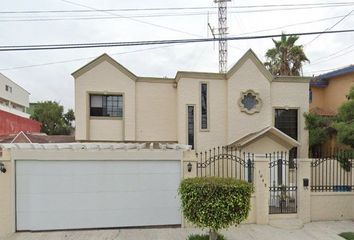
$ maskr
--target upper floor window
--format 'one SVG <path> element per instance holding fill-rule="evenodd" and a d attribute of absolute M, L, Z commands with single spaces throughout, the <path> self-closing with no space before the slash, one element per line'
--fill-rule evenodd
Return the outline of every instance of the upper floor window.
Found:
<path fill-rule="evenodd" d="M 8 85 L 5 85 L 5 90 L 8 92 L 12 93 L 12 87 Z"/>
<path fill-rule="evenodd" d="M 309 102 L 312 103 L 313 97 L 313 93 L 311 87 L 309 90 Z"/>
<path fill-rule="evenodd" d="M 116 117 L 123 117 L 123 96 L 121 95 L 99 95 L 91 94 L 90 97 L 90 116 L 97 116 Z"/>
<path fill-rule="evenodd" d="M 298 110 L 296 109 L 275 109 L 275 119 L 274 123 L 275 127 L 284 133 L 296 140 L 298 140 Z M 297 148 L 295 147 L 289 151 L 289 160 L 291 160 L 297 157 Z"/>
<path fill-rule="evenodd" d="M 205 130 L 208 129 L 208 95 L 207 97 L 208 91 L 208 84 L 206 83 L 201 83 L 200 87 L 201 93 L 201 129 Z"/>
<path fill-rule="evenodd" d="M 244 92 L 241 92 L 241 97 L 238 102 L 242 112 L 245 112 L 249 114 L 253 114 L 260 111 L 260 110 L 262 106 L 262 101 L 259 97 L 259 94 L 255 92 L 252 90 L 248 90 Z"/>

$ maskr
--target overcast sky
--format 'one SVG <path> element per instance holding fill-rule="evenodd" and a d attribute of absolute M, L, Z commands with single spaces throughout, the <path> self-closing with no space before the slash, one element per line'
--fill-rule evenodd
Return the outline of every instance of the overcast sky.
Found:
<path fill-rule="evenodd" d="M 125 47 L 86 49 L 16 52 L 0 52 L 0 72 L 22 86 L 31 93 L 30 101 L 54 100 L 59 102 L 67 108 L 74 108 L 74 85 L 71 73 L 96 57 L 106 52 L 137 75 L 143 76 L 174 77 L 177 70 L 218 72 L 218 43 L 191 43 L 182 45 Z M 9 14 L 0 13 L 0 45 L 16 45 L 70 43 L 127 41 L 177 39 L 204 37 L 209 36 L 207 26 L 207 12 L 209 11 L 209 21 L 213 26 L 217 26 L 216 10 L 198 10 L 178 11 L 148 11 L 114 12 L 115 16 L 103 12 L 73 13 Z M 325 1 L 250 0 L 233 0 L 230 4 L 228 18 L 229 36 L 236 36 L 242 34 L 257 35 L 301 32 L 322 31 L 332 26 L 344 16 L 354 10 L 354 6 L 276 11 L 239 13 L 250 9 L 237 9 L 233 7 L 248 5 L 279 4 L 324 3 Z M 120 9 L 132 8 L 201 7 L 215 7 L 213 0 L 132 0 L 128 1 L 118 0 L 70 0 L 71 4 L 65 0 L 1 0 L 1 11 L 54 10 Z M 354 64 L 354 33 L 322 35 L 307 45 L 315 36 L 300 37 L 299 44 L 305 44 L 305 52 L 312 62 L 304 67 L 304 75 L 317 75 L 328 70 Z M 273 45 L 270 38 L 260 40 L 234 41 L 229 42 L 229 53 L 228 64 L 229 68 L 251 47 L 263 62 L 265 51 Z M 351 14 L 331 30 L 350 29 L 354 28 L 354 18 Z M 142 18 L 141 15 L 161 14 L 160 15 L 184 13 L 184 16 L 165 16 Z M 94 18 L 89 20 L 85 19 L 57 20 L 65 18 Z M 292 26 L 286 26 L 305 22 L 309 23 Z M 197 13 L 201 15 L 186 15 L 186 13 Z M 46 19 L 46 21 L 32 21 L 36 19 Z M 82 3 L 88 7 L 77 5 Z M 329 2 L 344 2 L 333 0 Z M 96 19 L 105 17 L 110 19 Z M 122 15 L 126 18 L 117 18 Z"/>

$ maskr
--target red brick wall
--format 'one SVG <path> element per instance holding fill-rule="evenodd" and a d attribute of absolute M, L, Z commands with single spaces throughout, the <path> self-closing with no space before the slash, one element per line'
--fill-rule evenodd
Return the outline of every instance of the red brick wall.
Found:
<path fill-rule="evenodd" d="M 37 121 L 18 116 L 4 111 L 0 110 L 0 135 L 15 134 L 21 131 L 28 132 L 40 132 L 41 123 Z"/>

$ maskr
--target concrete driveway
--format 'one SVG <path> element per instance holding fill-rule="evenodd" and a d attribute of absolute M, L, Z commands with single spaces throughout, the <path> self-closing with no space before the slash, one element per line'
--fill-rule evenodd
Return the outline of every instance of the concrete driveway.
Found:
<path fill-rule="evenodd" d="M 332 222 L 315 222 L 307 224 L 301 229 L 295 230 L 287 230 L 269 226 L 267 225 L 243 224 L 238 227 L 222 232 L 228 240 L 310 240 L 314 239 L 323 240 L 344 240 L 337 235 L 342 232 L 350 231 L 354 231 L 354 221 L 334 221 Z M 187 236 L 193 233 L 199 233 L 203 232 L 197 229 L 171 228 L 159 228 L 154 229 L 134 229 L 100 230 L 78 231 L 66 231 L 48 232 L 28 233 L 30 232 L 16 233 L 4 240 L 114 240 L 137 240 L 141 239 L 148 240 L 183 240 L 187 238 Z"/>

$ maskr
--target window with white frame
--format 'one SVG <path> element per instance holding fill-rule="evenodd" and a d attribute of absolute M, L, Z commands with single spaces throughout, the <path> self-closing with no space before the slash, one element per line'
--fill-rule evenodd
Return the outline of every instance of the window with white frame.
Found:
<path fill-rule="evenodd" d="M 90 116 L 115 117 L 123 117 L 123 96 L 121 95 L 103 95 L 91 94 L 90 97 Z"/>

